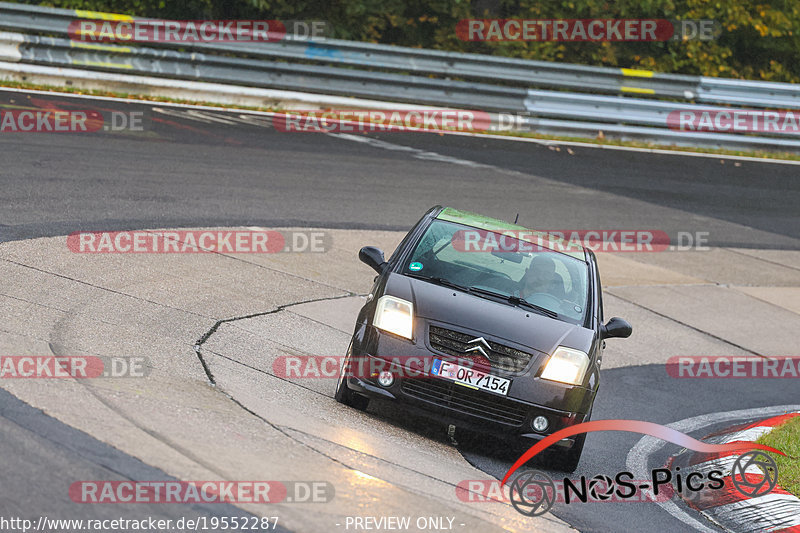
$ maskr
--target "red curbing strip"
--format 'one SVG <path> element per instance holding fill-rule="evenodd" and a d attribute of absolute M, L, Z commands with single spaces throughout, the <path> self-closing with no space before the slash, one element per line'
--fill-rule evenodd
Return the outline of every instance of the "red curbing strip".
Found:
<path fill-rule="evenodd" d="M 725 527 L 737 531 L 742 528 L 751 531 L 771 531 L 771 533 L 800 533 L 800 525 L 793 525 L 779 529 L 770 529 L 765 520 L 772 520 L 772 528 L 779 528 L 783 525 L 795 523 L 789 516 L 772 516 L 772 512 L 784 513 L 786 503 L 780 503 L 780 499 L 799 500 L 793 495 L 778 485 L 769 494 L 776 497 L 774 505 L 778 506 L 767 514 L 755 512 L 754 503 L 747 503 L 751 499 L 741 494 L 734 486 L 729 472 L 725 478 L 723 488 L 711 491 L 701 491 L 690 496 L 685 494 L 681 497 L 688 506 L 716 520 L 722 519 Z M 664 468 L 671 468 L 678 464 L 682 466 L 703 468 L 703 463 L 715 463 L 728 464 L 743 452 L 707 453 L 699 453 L 684 449 L 683 453 L 670 457 Z M 799 416 L 800 413 L 788 413 L 752 423 L 738 425 L 708 435 L 701 440 L 723 437 L 729 435 L 735 438 L 734 434 L 758 428 L 775 428 Z M 744 474 L 755 482 L 757 476 L 750 474 Z M 733 511 L 741 505 L 740 511 Z"/>
<path fill-rule="evenodd" d="M 732 452 L 710 453 L 694 453 L 688 462 L 688 466 L 692 466 L 729 457 L 737 457 L 742 454 L 741 451 L 736 451 Z M 731 441 L 731 443 L 739 443 L 745 441 Z"/>
<path fill-rule="evenodd" d="M 704 437 L 704 439 L 718 437 L 741 431 L 745 430 L 752 426 L 752 424 L 741 424 L 729 427 L 709 434 Z"/>
<path fill-rule="evenodd" d="M 717 437 L 761 426 L 772 427 L 783 424 L 785 422 L 795 417 L 800 416 L 800 413 L 789 413 L 780 415 L 761 421 L 748 424 L 742 424 L 723 429 L 705 436 L 704 439 Z"/>
<path fill-rule="evenodd" d="M 724 505 L 749 500 L 734 487 L 731 476 L 724 477 L 725 482 L 725 486 L 721 489 L 713 491 L 714 498 L 685 499 L 686 503 L 691 507 L 699 511 L 705 510 Z M 777 485 L 769 494 L 773 494 L 790 495 L 790 493 Z M 746 478 L 750 481 L 754 482 L 758 481 L 757 476 L 750 474 L 746 474 Z"/>
<path fill-rule="evenodd" d="M 794 526 L 787 528 L 773 531 L 770 533 L 800 533 L 800 526 Z"/>
<path fill-rule="evenodd" d="M 781 415 L 774 417 L 761 421 L 753 423 L 745 427 L 744 429 L 749 429 L 754 427 L 765 426 L 769 426 L 774 427 L 782 424 L 796 417 L 800 416 L 800 413 L 786 413 L 788 414 Z"/>

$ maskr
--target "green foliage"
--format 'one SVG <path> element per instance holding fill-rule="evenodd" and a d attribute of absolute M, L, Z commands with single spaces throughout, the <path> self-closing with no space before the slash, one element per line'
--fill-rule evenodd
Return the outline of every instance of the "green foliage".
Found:
<path fill-rule="evenodd" d="M 786 454 L 785 456 L 770 453 L 778 467 L 778 482 L 781 487 L 795 495 L 800 496 L 800 448 L 800 417 L 796 417 L 756 441 L 779 450 Z"/>
<path fill-rule="evenodd" d="M 594 65 L 649 69 L 664 72 L 779 81 L 800 82 L 800 2 L 795 0 L 405 0 L 48 0 L 28 3 L 176 19 L 209 18 L 282 19 L 304 19 L 327 20 L 333 25 L 336 38 L 418 47 Z M 722 27 L 722 34 L 715 41 L 619 42 L 463 42 L 455 34 L 455 24 L 465 18 L 517 18 L 530 19 L 587 18 L 713 19 Z"/>

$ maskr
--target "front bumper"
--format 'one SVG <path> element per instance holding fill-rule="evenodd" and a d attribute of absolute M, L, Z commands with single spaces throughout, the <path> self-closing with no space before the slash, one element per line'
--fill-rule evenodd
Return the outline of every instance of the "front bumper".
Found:
<path fill-rule="evenodd" d="M 512 375 L 497 374 L 512 380 L 507 396 L 461 386 L 444 378 L 426 377 L 424 373 L 416 373 L 417 377 L 410 377 L 405 373 L 400 374 L 389 387 L 378 384 L 377 376 L 363 373 L 348 376 L 345 381 L 350 389 L 370 398 L 398 402 L 424 416 L 473 431 L 513 441 L 533 443 L 556 431 L 584 421 L 594 399 L 594 391 L 583 387 L 566 385 L 533 377 L 537 364 L 526 372 Z M 418 360 L 431 361 L 435 358 L 453 361 L 459 360 L 448 355 L 437 353 L 424 346 L 380 332 L 370 327 L 363 327 L 354 337 L 350 355 L 351 361 L 360 368 L 373 368 L 382 366 L 373 362 L 401 356 Z M 548 427 L 543 433 L 532 429 L 532 420 L 539 415 L 548 418 Z M 568 449 L 574 444 L 574 437 L 559 442 L 555 446 Z"/>

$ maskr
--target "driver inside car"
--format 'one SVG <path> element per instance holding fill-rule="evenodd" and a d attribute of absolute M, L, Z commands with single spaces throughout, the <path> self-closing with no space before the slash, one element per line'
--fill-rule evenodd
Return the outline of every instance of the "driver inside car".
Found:
<path fill-rule="evenodd" d="M 544 254 L 535 255 L 522 278 L 522 288 L 520 292 L 520 297 L 526 299 L 535 294 L 540 293 L 544 293 L 562 300 L 566 297 L 563 280 L 561 276 L 556 273 L 556 266 L 553 259 Z"/>

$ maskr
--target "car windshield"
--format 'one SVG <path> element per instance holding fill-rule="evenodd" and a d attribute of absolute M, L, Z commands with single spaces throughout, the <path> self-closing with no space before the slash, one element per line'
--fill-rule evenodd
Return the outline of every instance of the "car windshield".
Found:
<path fill-rule="evenodd" d="M 528 303 L 541 308 L 544 313 L 572 323 L 582 323 L 586 315 L 588 296 L 588 266 L 584 261 L 528 242 L 443 220 L 435 220 L 428 228 L 408 260 L 402 266 L 405 275 L 430 279 L 438 283 L 465 289 L 473 289 L 472 294 L 492 298 L 494 294 L 514 305 Z"/>

